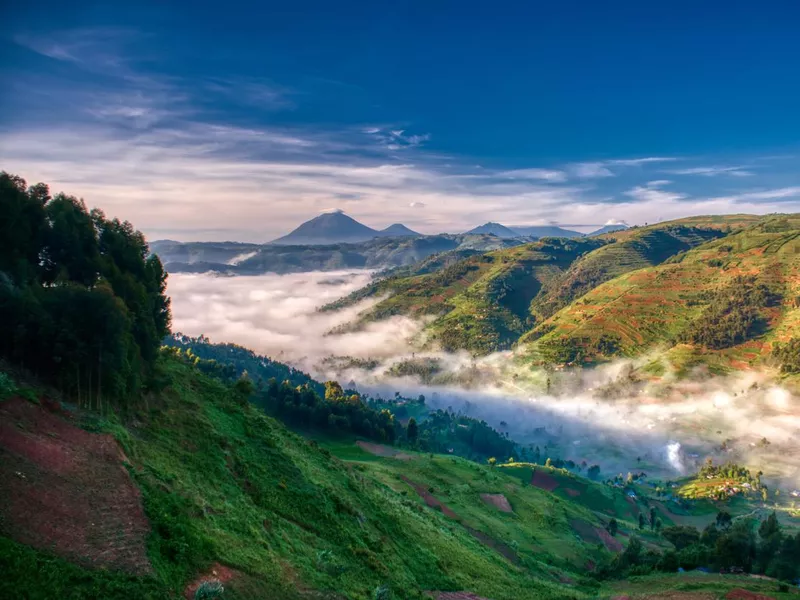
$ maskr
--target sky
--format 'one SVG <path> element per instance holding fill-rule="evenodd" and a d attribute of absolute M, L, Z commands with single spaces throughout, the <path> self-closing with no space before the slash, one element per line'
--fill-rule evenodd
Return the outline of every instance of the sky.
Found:
<path fill-rule="evenodd" d="M 151 239 L 269 241 L 321 212 L 338 209 L 377 229 L 399 221 L 422 233 L 459 232 L 491 220 L 514 226 L 556 223 L 586 231 L 609 222 L 640 224 L 698 214 L 800 212 L 800 4 L 793 2 L 448 2 L 189 2 L 58 2 L 6 0 L 0 4 L 0 168 L 82 198 L 113 216 L 131 221 Z"/>

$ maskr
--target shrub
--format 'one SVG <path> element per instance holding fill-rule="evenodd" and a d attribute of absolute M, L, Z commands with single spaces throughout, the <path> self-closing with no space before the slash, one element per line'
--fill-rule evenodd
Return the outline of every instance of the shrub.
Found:
<path fill-rule="evenodd" d="M 3 400 L 12 396 L 17 392 L 17 388 L 13 380 L 5 373 L 0 373 L 0 400 Z"/>
<path fill-rule="evenodd" d="M 224 585 L 218 580 L 209 580 L 201 583 L 195 593 L 194 598 L 196 600 L 210 600 L 220 598 L 224 592 Z"/>

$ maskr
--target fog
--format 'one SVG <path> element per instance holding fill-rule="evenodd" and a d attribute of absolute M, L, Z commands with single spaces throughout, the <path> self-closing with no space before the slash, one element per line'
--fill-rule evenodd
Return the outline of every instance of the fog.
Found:
<path fill-rule="evenodd" d="M 405 317 L 394 317 L 356 332 L 334 334 L 330 331 L 354 320 L 358 313 L 370 307 L 374 300 L 337 312 L 317 312 L 319 307 L 366 285 L 373 274 L 362 271 L 226 277 L 207 274 L 170 274 L 168 292 L 172 298 L 173 330 L 192 335 L 206 334 L 213 342 L 233 342 L 304 369 L 319 379 L 334 379 L 367 393 L 384 397 L 425 395 L 429 407 L 452 408 L 483 419 L 522 444 L 538 445 L 556 457 L 601 464 L 604 476 L 640 470 L 668 479 L 693 470 L 709 456 L 717 461 L 733 460 L 764 471 L 768 483 L 778 481 L 791 488 L 800 483 L 800 399 L 773 382 L 766 374 L 748 371 L 727 377 L 710 377 L 702 371 L 682 381 L 649 381 L 632 375 L 639 363 L 622 360 L 597 369 L 545 373 L 531 368 L 509 351 L 474 360 L 467 353 L 453 354 L 417 350 L 423 324 Z M 421 377 L 398 377 L 396 365 L 425 360 L 437 366 L 434 372 Z M 353 366 L 352 361 L 330 359 L 345 356 L 372 360 L 368 367 Z"/>

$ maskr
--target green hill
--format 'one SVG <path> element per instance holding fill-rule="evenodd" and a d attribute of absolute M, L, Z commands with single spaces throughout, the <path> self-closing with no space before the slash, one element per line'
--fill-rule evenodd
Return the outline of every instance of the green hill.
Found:
<path fill-rule="evenodd" d="M 535 359 L 559 362 L 572 362 L 618 355 L 635 356 L 660 348 L 680 369 L 701 363 L 722 370 L 764 363 L 775 343 L 787 343 L 798 330 L 800 314 L 800 215 L 769 217 L 755 225 L 676 255 L 661 265 L 637 269 L 597 286 L 521 338 L 522 348 Z"/>
<path fill-rule="evenodd" d="M 338 308 L 365 298 L 387 296 L 361 315 L 355 326 L 399 314 L 415 317 L 431 317 L 432 321 L 426 329 L 427 343 L 449 350 L 466 349 L 475 354 L 484 354 L 508 347 L 532 325 L 529 305 L 538 293 L 569 267 L 578 257 L 606 243 L 595 239 L 545 238 L 539 242 L 483 254 L 452 263 L 435 271 L 406 277 L 399 275 L 381 280 L 328 307 Z"/>
<path fill-rule="evenodd" d="M 476 355 L 509 348 L 525 334 L 539 326 L 558 311 L 603 283 L 630 272 L 658 265 L 674 256 L 758 221 L 759 217 L 735 215 L 716 217 L 697 217 L 618 231 L 593 238 L 574 239 L 546 238 L 536 243 L 470 256 L 451 252 L 435 255 L 415 265 L 398 270 L 343 299 L 326 306 L 323 310 L 335 310 L 369 298 L 379 299 L 377 303 L 361 315 L 356 322 L 346 325 L 342 330 L 356 329 L 366 323 L 400 314 L 430 320 L 422 337 L 421 344 L 446 350 L 467 350 Z"/>
<path fill-rule="evenodd" d="M 62 514 L 52 516 L 51 530 L 33 542 L 36 549 L 13 542 L 8 523 L 20 518 L 23 507 L 6 502 L 2 511 L 3 531 L 1 559 L 4 575 L 0 590 L 25 590 L 28 598 L 178 597 L 190 583 L 219 563 L 236 574 L 226 586 L 225 598 L 370 598 L 383 586 L 398 598 L 415 598 L 425 591 L 466 590 L 495 599 L 584 597 L 581 569 L 587 560 L 600 561 L 604 552 L 575 538 L 570 521 L 598 522 L 591 513 L 489 468 L 454 457 L 411 454 L 409 460 L 381 459 L 347 443 L 343 462 L 319 444 L 292 433 L 248 403 L 237 391 L 166 354 L 157 366 L 165 388 L 129 421 L 93 417 L 89 412 L 45 419 L 42 406 L 19 409 L 20 398 L 0 404 L 4 424 L 25 430 L 26 448 L 16 447 L 7 435 L 0 436 L 3 464 L 19 473 L 15 491 L 35 498 L 50 472 L 63 469 L 40 452 L 57 447 L 74 456 L 77 426 L 112 435 L 122 451 L 114 460 L 124 467 L 139 490 L 150 527 L 143 565 L 136 573 L 92 569 L 89 564 L 103 564 L 103 555 L 91 546 L 59 550 L 58 540 L 70 534 Z M 481 500 L 481 494 L 505 494 L 514 512 L 504 514 Z M 57 485 L 48 491 L 69 511 L 74 501 Z M 105 518 L 101 501 L 87 505 L 92 521 Z M 443 506 L 430 508 L 415 490 L 439 499 Z M 568 578 L 577 582 L 566 591 L 560 583 Z M 28 419 L 20 415 L 31 411 L 38 415 Z"/>

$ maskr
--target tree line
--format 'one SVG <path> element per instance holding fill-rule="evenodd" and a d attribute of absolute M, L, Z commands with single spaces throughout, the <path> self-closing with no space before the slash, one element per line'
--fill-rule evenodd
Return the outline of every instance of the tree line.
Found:
<path fill-rule="evenodd" d="M 60 193 L 52 197 L 48 185 L 41 183 L 29 186 L 21 177 L 0 171 L 0 356 L 35 373 L 88 407 L 103 409 L 111 404 L 125 406 L 149 384 L 162 338 L 169 332 L 170 319 L 169 300 L 165 294 L 166 274 L 158 258 L 150 253 L 144 236 L 128 222 L 108 218 L 97 208 L 89 210 L 83 200 Z"/>
<path fill-rule="evenodd" d="M 732 573 L 739 572 L 762 574 L 786 581 L 795 581 L 800 575 L 800 533 L 793 535 L 784 531 L 774 511 L 756 527 L 753 519 L 742 518 L 734 520 L 729 513 L 722 511 L 702 532 L 692 526 L 675 526 L 663 528 L 660 534 L 675 547 L 663 553 L 645 549 L 640 539 L 633 535 L 627 548 L 597 572 L 600 577 L 625 577 L 644 574 L 654 571 L 674 572 L 679 569 L 692 570 L 700 568 Z"/>

